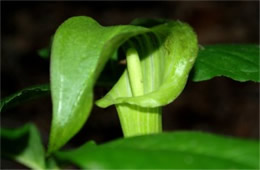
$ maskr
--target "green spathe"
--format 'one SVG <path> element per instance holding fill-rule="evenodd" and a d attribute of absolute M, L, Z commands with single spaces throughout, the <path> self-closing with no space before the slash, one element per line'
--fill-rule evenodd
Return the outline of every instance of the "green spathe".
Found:
<path fill-rule="evenodd" d="M 153 27 L 151 27 L 152 33 L 147 33 L 136 36 L 127 42 L 129 43 L 130 49 L 137 49 L 142 64 L 136 59 L 137 52 L 133 52 L 134 55 L 129 55 L 129 49 L 127 52 L 127 68 L 119 80 L 107 95 L 103 98 L 97 101 L 96 104 L 101 107 L 106 107 L 115 104 L 120 120 L 124 136 L 133 136 L 154 133 L 158 133 L 162 131 L 161 107 L 173 101 L 182 91 L 186 83 L 190 70 L 192 67 L 197 55 L 197 42 L 196 35 L 188 25 L 177 21 L 178 22 L 171 21 L 171 22 Z"/>
<path fill-rule="evenodd" d="M 106 107 L 115 104 L 121 104 L 126 103 L 143 107 L 157 107 L 169 104 L 171 102 L 181 93 L 186 83 L 190 69 L 191 69 L 196 58 L 198 49 L 196 35 L 191 28 L 192 27 L 178 21 L 173 21 L 166 24 L 164 24 L 151 28 L 154 34 L 145 34 L 135 37 L 131 44 L 138 50 L 141 59 L 141 63 L 144 83 L 144 95 L 140 96 L 133 96 L 129 89 L 129 77 L 127 71 L 124 73 L 116 84 L 106 96 L 96 102 L 99 107 Z"/>
<path fill-rule="evenodd" d="M 98 102 L 98 106 L 105 107 L 114 104 L 124 103 L 137 104 L 143 107 L 158 107 L 166 104 L 174 100 L 180 93 L 184 87 L 187 79 L 188 73 L 194 63 L 197 52 L 197 41 L 196 36 L 190 27 L 186 24 L 176 21 L 166 22 L 151 28 L 147 28 L 139 26 L 128 25 L 104 27 L 89 17 L 72 17 L 66 21 L 59 27 L 54 36 L 51 54 L 51 91 L 53 106 L 53 115 L 48 153 L 55 151 L 65 144 L 68 140 L 78 132 L 89 116 L 93 103 L 93 87 L 106 62 L 120 46 L 132 37 L 141 36 L 139 40 L 144 47 L 137 46 L 134 42 L 134 47 L 138 50 L 143 50 L 141 53 L 146 59 L 141 58 L 141 63 L 147 66 L 147 73 L 151 73 L 154 78 L 150 79 L 146 74 L 143 75 L 144 81 L 144 87 L 147 86 L 144 90 L 145 95 L 134 97 L 130 96 L 126 90 L 126 85 L 120 82 L 126 78 L 125 72 L 112 90 L 119 89 L 122 93 L 120 97 L 110 93 L 103 99 Z M 148 54 L 154 56 L 151 63 L 151 58 Z M 153 71 L 150 66 L 154 67 Z M 153 84 L 148 83 L 153 81 Z"/>

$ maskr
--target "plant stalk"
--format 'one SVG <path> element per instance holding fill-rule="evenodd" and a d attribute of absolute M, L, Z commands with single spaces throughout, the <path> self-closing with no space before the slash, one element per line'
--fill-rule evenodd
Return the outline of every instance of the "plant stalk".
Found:
<path fill-rule="evenodd" d="M 141 106 L 126 104 L 117 104 L 116 107 L 119 114 L 120 123 L 125 137 L 140 135 L 155 133 L 160 133 L 162 130 L 161 107 L 153 108 L 139 107 Z M 128 74 L 130 81 L 131 90 L 134 97 L 144 95 L 143 77 L 141 63 L 138 53 L 134 48 L 129 48 L 126 53 L 127 67 Z M 145 76 L 150 76 L 149 74 Z"/>

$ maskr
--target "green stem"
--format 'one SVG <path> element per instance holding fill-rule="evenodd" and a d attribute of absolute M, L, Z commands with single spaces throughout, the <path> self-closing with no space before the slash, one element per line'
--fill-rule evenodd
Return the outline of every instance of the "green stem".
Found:
<path fill-rule="evenodd" d="M 158 133 L 162 132 L 162 130 L 161 107 L 155 108 L 144 108 L 137 106 L 126 104 L 118 104 L 120 105 L 116 105 L 117 113 L 118 111 L 120 121 L 124 136 L 127 137 L 141 135 L 156 133 Z"/>
<path fill-rule="evenodd" d="M 125 137 L 140 135 L 155 133 L 158 133 L 162 131 L 161 108 L 162 107 L 152 108 L 146 108 L 135 105 L 125 104 L 116 105 L 117 110 L 119 114 L 120 123 Z M 131 48 L 126 51 L 127 69 L 130 81 L 131 89 L 133 96 L 139 96 L 144 95 L 144 90 L 142 72 L 141 64 L 138 53 L 134 48 Z M 149 74 L 145 76 L 150 76 Z"/>

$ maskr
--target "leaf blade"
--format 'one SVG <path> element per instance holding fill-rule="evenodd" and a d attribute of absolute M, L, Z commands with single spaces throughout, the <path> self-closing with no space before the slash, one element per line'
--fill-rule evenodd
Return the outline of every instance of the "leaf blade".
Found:
<path fill-rule="evenodd" d="M 230 78 L 234 80 L 243 82 L 246 81 L 253 81 L 258 82 L 260 81 L 259 70 L 259 45 L 245 44 L 219 44 L 217 45 L 208 45 L 202 48 L 199 52 L 198 57 L 195 63 L 193 70 L 192 80 L 196 82 L 197 81 L 201 81 L 208 80 L 214 77 L 220 76 L 224 76 Z"/>
<path fill-rule="evenodd" d="M 77 149 L 69 151 L 61 151 L 56 153 L 56 156 L 60 159 L 70 161 L 83 168 L 162 168 L 173 168 L 196 169 L 237 168 L 259 168 L 258 162 L 259 158 L 258 148 L 259 144 L 259 141 L 244 140 L 199 132 L 175 132 L 173 133 L 165 133 L 154 135 L 148 135 L 136 137 L 121 139 L 104 144 L 99 146 L 88 143 Z"/>

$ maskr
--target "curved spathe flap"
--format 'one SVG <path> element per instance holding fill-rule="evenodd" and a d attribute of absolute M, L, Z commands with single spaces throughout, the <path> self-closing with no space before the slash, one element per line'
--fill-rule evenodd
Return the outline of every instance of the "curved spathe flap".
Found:
<path fill-rule="evenodd" d="M 144 95 L 136 97 L 133 97 L 131 90 L 131 85 L 129 81 L 129 76 L 126 69 L 124 73 L 116 84 L 106 96 L 95 103 L 101 107 L 107 107 L 114 104 L 127 103 L 137 105 L 143 107 L 156 107 L 165 105 L 173 101 L 182 91 L 186 83 L 188 75 L 196 59 L 198 48 L 196 35 L 188 25 L 178 21 L 176 22 L 173 21 L 151 28 L 153 33 L 148 33 L 137 36 L 129 43 L 137 49 L 141 60 L 144 88 Z"/>

